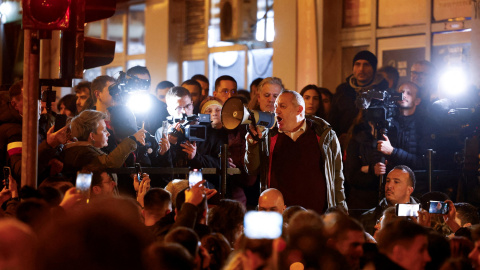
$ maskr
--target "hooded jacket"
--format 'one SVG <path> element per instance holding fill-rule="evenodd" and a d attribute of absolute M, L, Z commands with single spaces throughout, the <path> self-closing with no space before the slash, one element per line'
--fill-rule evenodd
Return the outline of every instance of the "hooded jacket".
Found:
<path fill-rule="evenodd" d="M 306 116 L 306 121 L 310 122 L 316 135 L 322 156 L 322 164 L 318 165 L 324 169 L 324 173 L 326 184 L 327 196 L 326 200 L 329 207 L 337 206 L 343 208 L 346 212 L 348 209 L 345 201 L 344 184 L 344 178 L 342 170 L 342 156 L 339 142 L 335 133 L 326 121 L 316 116 Z M 278 133 L 278 129 L 266 129 L 263 133 L 264 140 L 256 144 L 252 144 L 247 141 L 245 157 L 245 166 L 248 174 L 253 175 L 260 173 L 261 185 L 262 190 L 268 188 L 267 183 L 269 178 L 271 162 L 271 158 L 268 153 L 273 153 L 272 144 L 272 138 Z"/>

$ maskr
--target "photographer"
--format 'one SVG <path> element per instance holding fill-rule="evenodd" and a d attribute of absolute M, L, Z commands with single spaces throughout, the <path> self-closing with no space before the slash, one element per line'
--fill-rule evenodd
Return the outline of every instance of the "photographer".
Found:
<path fill-rule="evenodd" d="M 145 123 L 145 129 L 149 132 L 153 134 L 157 129 L 161 127 L 162 123 L 168 115 L 165 103 L 160 101 L 153 95 L 147 93 L 145 102 L 150 102 L 150 109 L 143 113 L 136 112 L 137 122 L 137 126 L 141 125 L 143 120 Z M 142 90 L 147 90 L 147 92 L 150 92 L 151 80 L 151 76 L 149 71 L 146 67 L 142 66 L 135 66 L 127 70 L 126 75 L 131 78 L 133 78 L 133 81 L 142 85 L 143 86 L 138 87 Z"/>
<path fill-rule="evenodd" d="M 195 141 L 193 144 L 188 141 L 178 143 L 178 137 L 169 134 L 167 135 L 168 130 L 164 130 L 164 127 L 160 127 L 155 134 L 156 139 L 160 146 L 159 153 L 163 162 L 164 166 L 166 161 L 170 166 L 177 167 L 187 167 L 187 161 L 192 159 L 196 154 L 197 147 Z M 182 118 L 184 114 L 190 117 L 193 113 L 193 104 L 191 98 L 190 92 L 186 89 L 182 87 L 173 87 L 167 92 L 166 99 L 168 113 L 175 119 Z M 176 123 L 176 124 L 168 126 L 168 129 L 173 128 L 179 131 L 181 130 L 180 123 Z"/>
<path fill-rule="evenodd" d="M 403 100 L 398 101 L 399 115 L 393 118 L 392 123 L 394 127 L 392 134 L 388 136 L 383 135 L 384 140 L 377 141 L 377 150 L 386 156 L 387 163 L 389 167 L 401 164 L 406 165 L 414 169 L 424 169 L 426 165 L 422 157 L 426 153 L 426 149 L 435 149 L 433 146 L 433 121 L 429 121 L 416 112 L 416 108 L 422 101 L 418 95 L 418 88 L 413 82 L 405 82 L 398 87 L 398 92 L 403 93 Z M 387 165 L 381 162 L 377 162 L 374 169 L 376 175 L 383 175 L 387 170 Z"/>
<path fill-rule="evenodd" d="M 190 120 L 181 120 L 173 124 L 168 125 L 168 130 L 164 130 L 163 126 L 156 131 L 155 136 L 160 146 L 159 153 L 159 157 L 161 166 L 172 167 L 192 167 L 196 168 L 207 167 L 214 167 L 216 161 L 203 155 L 197 153 L 197 142 L 191 142 L 184 137 L 185 130 L 181 125 Z M 186 116 L 193 116 L 193 104 L 190 92 L 186 89 L 182 87 L 172 87 L 167 93 L 166 97 L 167 109 L 171 117 L 176 121 L 185 117 Z"/>

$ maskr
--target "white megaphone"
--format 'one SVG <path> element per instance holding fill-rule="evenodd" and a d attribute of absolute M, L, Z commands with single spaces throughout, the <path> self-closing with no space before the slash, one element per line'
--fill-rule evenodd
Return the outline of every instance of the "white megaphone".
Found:
<path fill-rule="evenodd" d="M 231 97 L 224 103 L 221 114 L 221 119 L 223 126 L 227 129 L 231 130 L 236 128 L 240 125 L 245 124 L 250 124 L 263 126 L 269 129 L 275 126 L 276 120 L 274 113 L 257 111 L 258 110 L 249 110 L 245 105 L 241 98 L 237 97 Z"/>

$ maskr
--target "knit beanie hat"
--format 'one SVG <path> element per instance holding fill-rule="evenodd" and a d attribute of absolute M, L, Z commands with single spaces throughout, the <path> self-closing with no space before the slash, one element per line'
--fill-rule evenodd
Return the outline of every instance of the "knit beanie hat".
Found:
<path fill-rule="evenodd" d="M 215 100 L 210 100 L 206 102 L 205 102 L 201 108 L 201 114 L 205 114 L 205 112 L 207 109 L 209 107 L 213 105 L 219 106 L 222 107 L 222 105 L 219 101 Z"/>
<path fill-rule="evenodd" d="M 377 66 L 377 58 L 374 54 L 369 51 L 363 50 L 365 51 L 361 51 L 356 54 L 353 60 L 352 66 L 354 65 L 357 60 L 365 60 L 369 62 L 375 72 L 376 72 Z"/>

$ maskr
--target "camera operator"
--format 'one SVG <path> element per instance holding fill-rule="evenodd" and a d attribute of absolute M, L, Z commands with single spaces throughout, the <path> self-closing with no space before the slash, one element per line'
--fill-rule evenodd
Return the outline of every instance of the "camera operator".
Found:
<path fill-rule="evenodd" d="M 113 142 L 109 142 L 109 147 L 114 150 L 122 141 L 139 130 L 139 129 L 144 130 L 137 127 L 135 115 L 133 113 L 127 106 L 118 105 L 109 108 L 111 129 L 113 133 L 109 136 L 114 138 Z M 154 137 L 148 134 L 145 134 L 145 144 L 137 144 L 137 149 L 129 154 L 124 163 L 125 167 L 134 167 L 137 162 L 143 167 L 159 166 L 156 162 L 158 161 L 158 149 L 159 147 Z M 119 178 L 118 187 L 121 193 L 128 193 L 135 194 L 131 188 L 131 179 L 129 175 L 120 175 L 117 177 Z M 160 177 L 155 177 L 152 181 L 152 187 L 164 187 L 168 182 L 168 178 Z"/>
<path fill-rule="evenodd" d="M 172 129 L 176 129 L 180 133 L 185 132 L 181 130 L 181 123 L 178 122 L 168 126 L 168 133 L 161 127 L 156 131 L 155 136 L 160 147 L 159 151 L 160 165 L 168 167 L 188 167 L 197 154 L 197 146 L 196 142 L 191 142 L 187 140 L 181 142 L 178 137 Z M 167 92 L 166 99 L 167 109 L 171 117 L 175 119 L 183 118 L 184 115 L 189 116 L 193 116 L 193 104 L 190 92 L 183 87 L 173 87 Z"/>
<path fill-rule="evenodd" d="M 397 102 L 398 104 L 400 113 L 392 119 L 392 123 L 394 127 L 392 135 L 387 136 L 383 134 L 384 140 L 377 141 L 377 150 L 383 154 L 388 162 L 386 162 L 390 168 L 400 164 L 408 166 L 413 169 L 424 169 L 426 165 L 422 157 L 426 152 L 426 149 L 435 149 L 432 144 L 434 143 L 432 134 L 434 130 L 432 121 L 424 117 L 416 111 L 417 106 L 422 102 L 421 98 L 417 95 L 419 90 L 417 85 L 411 82 L 405 82 L 399 86 L 397 91 L 403 94 L 403 100 Z M 383 175 L 387 171 L 387 167 L 385 163 L 379 162 L 375 164 L 375 175 Z"/>
<path fill-rule="evenodd" d="M 346 80 L 346 81 L 338 86 L 332 100 L 332 108 L 330 114 L 330 119 L 328 119 L 338 137 L 343 149 L 346 142 L 346 134 L 349 130 L 354 120 L 359 113 L 359 110 L 355 104 L 357 93 L 365 89 L 369 89 L 384 90 L 388 88 L 388 82 L 384 79 L 382 75 L 376 72 L 377 64 L 377 57 L 372 53 L 368 51 L 361 51 L 356 54 L 353 60 L 353 73 Z"/>

